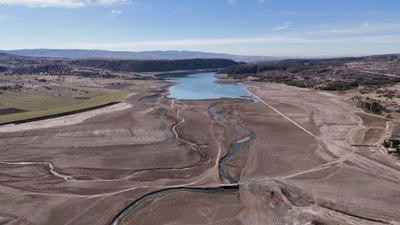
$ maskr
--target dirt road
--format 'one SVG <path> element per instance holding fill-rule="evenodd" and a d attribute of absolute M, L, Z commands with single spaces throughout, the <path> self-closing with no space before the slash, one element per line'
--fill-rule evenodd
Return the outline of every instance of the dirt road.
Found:
<path fill-rule="evenodd" d="M 0 133 L 0 166 L 1 170 L 0 183 L 0 220 L 13 224 L 111 224 L 115 217 L 131 204 L 152 193 L 158 193 L 144 200 L 144 204 L 127 214 L 125 224 L 355 224 L 400 224 L 400 172 L 397 164 L 374 147 L 353 147 L 353 143 L 373 145 L 379 138 L 371 139 L 369 130 L 378 128 L 374 124 L 385 124 L 380 118 L 357 115 L 336 96 L 282 85 L 250 82 L 245 84 L 259 102 L 251 104 L 240 104 L 243 100 L 231 99 L 192 101 L 172 101 L 166 98 L 168 84 L 160 81 L 138 81 L 125 88 L 133 94 L 123 102 L 129 107 L 90 116 L 76 123 L 17 130 L 10 130 Z M 238 181 L 238 188 L 228 192 L 194 191 L 200 189 L 206 190 L 228 187 L 220 177 L 218 163 L 228 152 L 236 140 L 246 142 L 241 131 L 229 124 L 235 123 L 258 136 L 253 142 L 247 144 L 224 164 L 224 169 L 228 175 Z M 210 107 L 223 104 L 215 110 L 229 123 L 217 119 L 209 113 Z M 180 191 L 164 192 L 166 188 Z"/>

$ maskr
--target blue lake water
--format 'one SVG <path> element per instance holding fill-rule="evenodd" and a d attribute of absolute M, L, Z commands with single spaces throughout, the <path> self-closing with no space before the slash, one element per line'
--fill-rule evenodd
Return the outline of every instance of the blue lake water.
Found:
<path fill-rule="evenodd" d="M 232 98 L 249 97 L 250 96 L 246 89 L 243 85 L 237 84 L 231 84 L 215 83 L 216 79 L 213 72 L 206 72 L 204 73 L 197 73 L 182 75 L 165 75 L 162 77 L 179 83 L 169 88 L 170 93 L 167 97 L 171 98 L 191 100 L 210 99 L 228 98 Z"/>

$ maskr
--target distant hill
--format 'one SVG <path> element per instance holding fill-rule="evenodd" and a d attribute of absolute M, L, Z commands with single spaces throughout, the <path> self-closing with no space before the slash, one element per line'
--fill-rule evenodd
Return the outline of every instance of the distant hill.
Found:
<path fill-rule="evenodd" d="M 189 59 L 200 58 L 204 59 L 215 58 L 219 58 L 230 59 L 235 61 L 250 62 L 254 62 L 278 60 L 280 58 L 269 56 L 247 56 L 226 54 L 214 53 L 199 52 L 193 51 L 145 51 L 139 52 L 117 51 L 94 50 L 90 50 L 56 49 L 23 49 L 21 50 L 10 50 L 8 51 L 0 50 L 0 52 L 7 53 L 15 55 L 35 57 L 46 57 L 69 58 L 73 59 L 92 58 L 124 59 L 137 60 L 162 60 L 166 59 L 170 60 L 177 59 Z"/>
<path fill-rule="evenodd" d="M 110 59 L 75 59 L 51 57 L 33 57 L 16 55 L 0 53 L 0 73 L 16 74 L 38 74 L 45 73 L 55 75 L 78 75 L 91 76 L 95 77 L 100 74 L 116 72 L 161 72 L 178 71 L 201 70 L 215 70 L 235 65 L 239 63 L 229 59 L 191 59 L 169 60 L 132 60 Z"/>
<path fill-rule="evenodd" d="M 295 59 L 270 62 L 239 64 L 220 70 L 218 73 L 225 74 L 230 78 L 239 79 L 249 79 L 261 82 L 272 82 L 305 88 L 310 88 L 329 91 L 344 91 L 359 88 L 365 88 L 369 90 L 375 90 L 386 85 L 392 85 L 400 83 L 400 55 L 396 54 L 389 54 L 385 55 L 378 55 L 359 57 L 352 57 L 325 59 Z"/>
<path fill-rule="evenodd" d="M 227 59 L 190 59 L 168 60 L 115 60 L 93 59 L 82 59 L 80 60 L 75 60 L 71 62 L 74 65 L 103 69 L 107 69 L 112 71 L 131 72 L 162 72 L 171 71 L 190 70 L 213 69 L 217 69 L 224 68 L 238 64 L 235 61 Z"/>
<path fill-rule="evenodd" d="M 219 71 L 218 73 L 225 74 L 253 74 L 271 71 L 283 71 L 291 73 L 295 73 L 312 68 L 315 66 L 321 66 L 324 70 L 327 69 L 332 70 L 329 68 L 325 68 L 333 65 L 335 66 L 339 66 L 345 63 L 354 62 L 365 62 L 396 61 L 400 61 L 400 54 L 385 54 L 383 55 L 377 55 L 354 57 L 326 58 L 327 59 L 289 59 L 270 62 L 263 62 L 253 63 L 239 64 L 231 66 Z"/>

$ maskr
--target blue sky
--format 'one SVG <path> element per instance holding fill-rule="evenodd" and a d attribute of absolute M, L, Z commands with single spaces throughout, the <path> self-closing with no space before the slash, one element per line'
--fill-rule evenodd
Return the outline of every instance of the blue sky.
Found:
<path fill-rule="evenodd" d="M 0 0 L 0 49 L 43 48 L 97 49 L 135 51 L 154 50 L 189 50 L 254 55 L 293 56 L 326 56 L 359 55 L 400 52 L 400 0 L 394 0 Z"/>

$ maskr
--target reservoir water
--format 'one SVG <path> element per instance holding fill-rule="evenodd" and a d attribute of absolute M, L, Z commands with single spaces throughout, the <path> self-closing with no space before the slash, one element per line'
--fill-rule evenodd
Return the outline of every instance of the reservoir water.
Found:
<path fill-rule="evenodd" d="M 238 122 L 226 120 L 222 114 L 219 114 L 217 108 L 238 105 L 249 104 L 256 101 L 250 97 L 249 93 L 243 85 L 237 84 L 229 84 L 217 83 L 213 73 L 193 73 L 195 74 L 177 75 L 164 75 L 161 77 L 179 83 L 170 87 L 170 98 L 190 100 L 210 99 L 229 98 L 238 98 L 247 97 L 247 100 L 242 100 L 245 102 L 233 103 L 222 103 L 209 107 L 208 112 L 212 116 L 217 120 L 234 128 L 240 131 L 242 135 L 234 140 L 226 155 L 223 156 L 219 159 L 218 166 L 219 173 L 222 180 L 226 180 L 230 183 L 217 187 L 208 187 L 198 188 L 184 187 L 168 188 L 145 195 L 135 201 L 114 218 L 113 225 L 123 225 L 124 219 L 134 212 L 137 208 L 161 195 L 168 194 L 174 192 L 189 192 L 198 193 L 219 194 L 234 193 L 239 191 L 239 186 L 237 178 L 231 176 L 229 172 L 225 170 L 225 165 L 243 148 L 256 139 L 256 134 L 249 130 L 241 126 Z M 177 134 L 176 139 L 189 143 L 190 142 L 180 139 Z M 177 109 L 177 117 L 179 117 L 179 113 L 181 109 Z"/>
<path fill-rule="evenodd" d="M 181 75 L 165 75 L 162 77 L 179 83 L 169 88 L 170 94 L 167 96 L 170 98 L 192 100 L 208 99 L 231 98 L 235 98 L 248 97 L 250 96 L 246 89 L 243 85 L 238 84 L 234 84 L 216 83 L 217 78 L 215 78 L 213 72 L 207 72 L 203 73 L 196 73 Z"/>
<path fill-rule="evenodd" d="M 245 98 L 247 102 L 231 103 L 222 103 L 209 107 L 208 112 L 212 116 L 217 120 L 221 122 L 229 125 L 243 133 L 243 135 L 232 141 L 232 145 L 227 154 L 220 159 L 219 164 L 219 169 L 221 177 L 227 180 L 232 184 L 236 184 L 237 182 L 225 169 L 225 164 L 232 158 L 245 146 L 256 139 L 256 134 L 245 128 L 235 121 L 226 120 L 223 115 L 219 114 L 217 109 L 221 107 L 238 106 L 248 103 L 253 103 L 257 101 L 251 96 L 244 86 L 239 84 L 233 84 L 219 83 L 215 82 L 217 79 L 212 72 L 203 73 L 181 74 L 164 76 L 162 77 L 177 83 L 169 88 L 170 93 L 167 97 L 182 100 L 194 100 L 209 99 L 232 98 Z"/>

